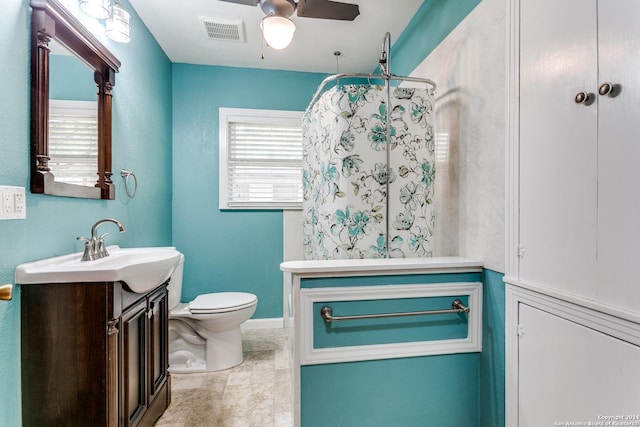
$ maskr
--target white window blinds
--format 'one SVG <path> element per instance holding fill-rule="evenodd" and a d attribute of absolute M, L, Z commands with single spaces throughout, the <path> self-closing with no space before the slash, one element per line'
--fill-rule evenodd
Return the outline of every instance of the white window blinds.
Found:
<path fill-rule="evenodd" d="M 302 149 L 301 112 L 262 110 L 225 109 L 220 109 L 220 209 L 300 209 L 302 200 Z"/>
<path fill-rule="evenodd" d="M 97 148 L 97 107 L 96 102 L 84 101 L 50 100 L 49 125 L 49 152 L 50 160 L 48 164 L 57 181 L 93 187 L 97 180 L 97 159 L 98 155 Z"/>

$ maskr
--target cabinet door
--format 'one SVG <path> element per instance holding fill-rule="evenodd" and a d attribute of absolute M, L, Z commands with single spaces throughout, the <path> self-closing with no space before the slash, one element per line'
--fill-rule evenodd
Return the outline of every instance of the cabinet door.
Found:
<path fill-rule="evenodd" d="M 593 298 L 595 293 L 597 181 L 597 104 L 577 104 L 574 99 L 578 92 L 587 91 L 595 98 L 597 79 L 597 59 L 596 0 L 521 0 L 520 23 L 520 230 L 519 243 L 522 248 L 519 266 L 519 278 L 524 281 L 571 293 Z"/>
<path fill-rule="evenodd" d="M 598 212 L 598 300 L 606 304 L 620 307 L 640 313 L 640 283 L 636 265 L 640 259 L 640 180 L 638 176 L 638 162 L 640 158 L 640 52 L 640 31 L 637 26 L 640 13 L 640 3 L 636 0 L 609 0 L 599 2 L 599 84 L 611 82 L 620 86 L 612 96 L 599 96 L 599 133 L 598 149 L 599 153 Z"/>
<path fill-rule="evenodd" d="M 615 415 L 633 417 L 618 419 L 619 425 L 638 425 L 640 410 L 640 347 L 634 345 L 530 306 L 520 303 L 518 307 L 518 322 L 522 333 L 518 343 L 518 372 L 519 390 L 518 427 L 531 427 L 563 425 L 572 421 L 578 425 L 611 425 L 604 422 L 602 417 Z"/>
<path fill-rule="evenodd" d="M 166 288 L 163 288 L 160 292 L 156 293 L 150 297 L 149 304 L 149 336 L 150 340 L 149 345 L 149 401 L 153 400 L 155 396 L 166 380 L 168 368 L 168 296 Z"/>
<path fill-rule="evenodd" d="M 117 403 L 112 394 L 111 360 L 106 356 L 112 349 L 108 334 L 107 303 L 111 290 L 107 283 L 54 283 L 50 284 L 20 286 L 21 344 L 20 354 L 21 360 L 22 426 L 29 427 L 57 426 L 74 427 L 85 427 L 90 420 L 92 426 L 101 427 L 112 424 L 112 405 Z M 4 376 L 0 381 L 0 389 L 4 386 Z M 0 333 L 2 339 L 7 338 Z"/>
<path fill-rule="evenodd" d="M 146 333 L 147 307 L 147 301 L 144 299 L 128 309 L 123 313 L 122 318 L 123 379 L 122 401 L 124 414 L 123 426 L 134 426 L 145 411 L 147 403 L 146 386 L 146 369 L 147 347 Z"/>

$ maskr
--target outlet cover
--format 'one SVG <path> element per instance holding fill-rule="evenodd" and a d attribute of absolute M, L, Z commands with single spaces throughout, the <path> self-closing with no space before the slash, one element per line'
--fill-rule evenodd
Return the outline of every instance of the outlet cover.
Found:
<path fill-rule="evenodd" d="M 26 201 L 25 188 L 23 187 L 7 186 L 0 186 L 0 220 L 17 219 L 26 219 Z"/>

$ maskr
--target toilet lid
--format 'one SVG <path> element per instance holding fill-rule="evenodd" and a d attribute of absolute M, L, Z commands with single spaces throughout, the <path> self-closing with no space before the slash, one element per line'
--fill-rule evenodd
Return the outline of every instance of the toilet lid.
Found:
<path fill-rule="evenodd" d="M 219 293 L 213 293 L 198 295 L 194 300 L 189 303 L 189 310 L 194 313 L 201 312 L 230 311 L 230 310 L 243 308 L 246 306 L 251 305 L 257 301 L 257 297 L 253 294 L 241 292 L 221 292 Z"/>

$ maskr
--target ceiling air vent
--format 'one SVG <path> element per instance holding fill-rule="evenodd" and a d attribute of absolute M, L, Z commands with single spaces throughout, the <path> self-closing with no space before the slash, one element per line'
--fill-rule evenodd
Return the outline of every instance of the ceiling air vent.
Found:
<path fill-rule="evenodd" d="M 220 18 L 204 17 L 200 17 L 205 27 L 206 33 L 209 39 L 216 40 L 236 41 L 245 42 L 244 25 L 242 20 L 235 20 Z"/>

